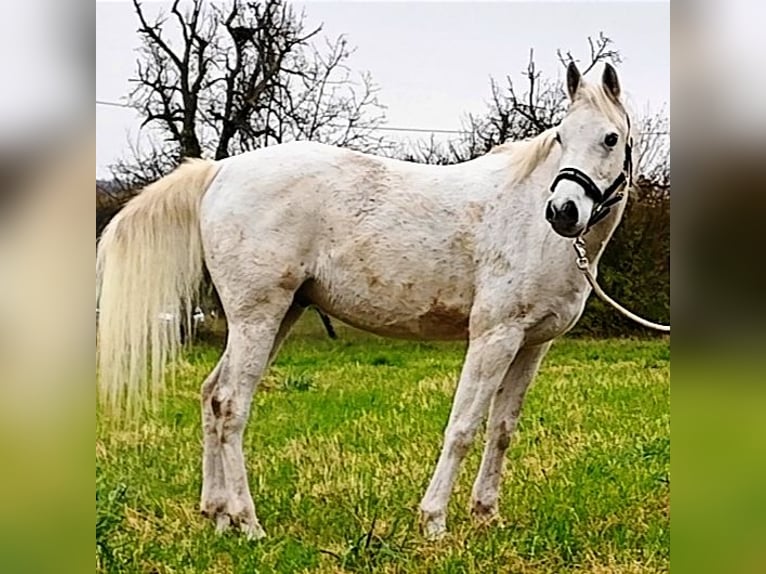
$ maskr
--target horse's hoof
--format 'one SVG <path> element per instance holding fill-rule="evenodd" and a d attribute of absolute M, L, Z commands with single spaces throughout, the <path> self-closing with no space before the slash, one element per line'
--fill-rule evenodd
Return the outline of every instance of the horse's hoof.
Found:
<path fill-rule="evenodd" d="M 226 512 L 222 512 L 215 515 L 215 530 L 216 534 L 222 534 L 226 532 L 230 528 L 231 524 L 231 518 Z"/>
<path fill-rule="evenodd" d="M 421 513 L 421 529 L 424 536 L 428 541 L 437 541 L 443 538 L 446 533 L 446 521 L 444 515 L 436 515 L 425 513 Z"/>
<path fill-rule="evenodd" d="M 446 534 L 446 526 L 442 524 L 433 523 L 432 521 L 428 523 L 424 524 L 423 531 L 424 536 L 428 541 L 435 542 L 442 540 Z"/>
<path fill-rule="evenodd" d="M 220 512 L 215 514 L 214 518 L 215 524 L 215 532 L 220 535 L 230 531 L 235 524 L 247 540 L 259 540 L 266 537 L 266 532 L 257 520 L 235 520 L 228 512 Z"/>
<path fill-rule="evenodd" d="M 255 541 L 260 540 L 266 537 L 266 532 L 257 520 L 253 523 L 247 522 L 242 522 L 240 525 L 240 529 L 247 539 Z"/>
<path fill-rule="evenodd" d="M 474 500 L 471 506 L 471 514 L 473 519 L 480 524 L 488 524 L 499 520 L 499 514 L 496 504 L 484 504 L 477 500 Z"/>

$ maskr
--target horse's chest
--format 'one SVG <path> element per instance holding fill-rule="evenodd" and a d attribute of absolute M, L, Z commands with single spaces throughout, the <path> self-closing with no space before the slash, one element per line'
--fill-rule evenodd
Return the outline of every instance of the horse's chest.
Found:
<path fill-rule="evenodd" d="M 526 341 L 530 344 L 540 344 L 551 340 L 564 334 L 574 326 L 581 315 L 587 298 L 587 291 L 573 278 L 547 275 L 529 276 L 492 274 L 484 277 L 484 281 L 479 285 L 476 304 L 471 321 L 471 328 L 479 332 L 492 328 L 495 324 L 508 323 L 515 324 L 524 330 Z"/>
<path fill-rule="evenodd" d="M 540 344 L 558 337 L 564 334 L 574 326 L 582 314 L 587 298 L 587 290 L 570 287 L 566 290 L 562 289 L 555 293 L 541 289 L 540 297 L 527 303 L 530 310 L 522 319 L 525 328 L 526 340 L 532 344 Z"/>
<path fill-rule="evenodd" d="M 542 310 L 534 317 L 528 323 L 525 330 L 525 338 L 528 343 L 533 344 L 540 344 L 554 339 L 568 332 L 576 323 L 582 313 L 583 305 L 553 305 L 548 308 Z"/>

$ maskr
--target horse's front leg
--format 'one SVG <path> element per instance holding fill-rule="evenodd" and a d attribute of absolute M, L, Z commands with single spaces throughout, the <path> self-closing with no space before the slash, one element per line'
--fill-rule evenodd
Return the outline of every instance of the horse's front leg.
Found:
<path fill-rule="evenodd" d="M 473 486 L 471 510 L 473 515 L 480 520 L 492 519 L 497 513 L 497 503 L 502 476 L 504 459 L 517 423 L 526 392 L 537 372 L 542 359 L 550 346 L 550 342 L 543 345 L 523 348 L 518 352 L 502 383 L 496 391 L 491 404 L 486 433 L 486 444 L 479 472 Z"/>
<path fill-rule="evenodd" d="M 431 538 L 439 538 L 446 530 L 447 507 L 457 473 L 478 429 L 486 415 L 491 400 L 507 371 L 523 339 L 523 332 L 514 326 L 498 325 L 471 338 L 455 396 L 448 424 L 445 431 L 442 450 L 428 488 L 420 504 L 422 525 L 426 535 Z"/>

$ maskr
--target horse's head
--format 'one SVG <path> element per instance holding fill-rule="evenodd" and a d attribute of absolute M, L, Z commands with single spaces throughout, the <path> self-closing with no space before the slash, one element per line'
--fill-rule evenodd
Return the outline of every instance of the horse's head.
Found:
<path fill-rule="evenodd" d="M 620 100 L 620 86 L 616 71 L 611 65 L 606 64 L 600 85 L 587 85 L 574 63 L 570 63 L 567 70 L 567 88 L 571 102 L 568 112 L 558 127 L 556 138 L 561 148 L 560 170 L 551 186 L 552 195 L 546 206 L 545 216 L 558 234 L 567 237 L 576 237 L 605 215 L 609 207 L 621 198 L 620 191 L 630 181 L 632 166 L 630 124 L 628 116 Z"/>

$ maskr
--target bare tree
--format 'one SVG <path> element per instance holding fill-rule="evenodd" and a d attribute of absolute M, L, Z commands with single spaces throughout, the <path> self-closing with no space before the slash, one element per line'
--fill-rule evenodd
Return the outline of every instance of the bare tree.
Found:
<path fill-rule="evenodd" d="M 644 185 L 665 192 L 669 192 L 670 184 L 670 151 L 669 118 L 664 109 L 655 114 L 643 117 L 638 123 L 635 140 L 636 158 L 635 172 L 643 181 Z"/>
<path fill-rule="evenodd" d="M 599 62 L 604 62 L 608 61 L 614 64 L 618 64 L 622 62 L 622 58 L 619 52 L 611 47 L 614 42 L 602 32 L 600 32 L 598 38 L 594 40 L 590 35 L 587 39 L 589 47 L 589 54 L 586 67 L 580 70 L 583 75 L 591 71 Z M 582 65 L 582 61 L 575 58 L 569 50 L 564 54 L 560 48 L 557 52 L 560 61 L 565 68 L 571 62 Z"/>
<path fill-rule="evenodd" d="M 248 150 L 297 139 L 315 140 L 367 151 L 377 150 L 387 145 L 374 129 L 384 121 L 383 107 L 377 99 L 378 89 L 368 74 L 354 74 L 347 65 L 353 50 L 343 36 L 333 39 L 321 38 L 321 27 L 307 28 L 304 12 L 298 12 L 283 0 L 241 1 L 218 5 L 208 4 L 200 0 L 174 1 L 169 11 L 150 22 L 140 1 L 133 0 L 142 42 L 128 103 L 144 117 L 142 128 L 147 127 L 160 143 L 135 147 L 130 158 L 115 165 L 113 171 L 138 183 L 165 172 L 185 157 L 209 156 L 219 159 Z"/>

